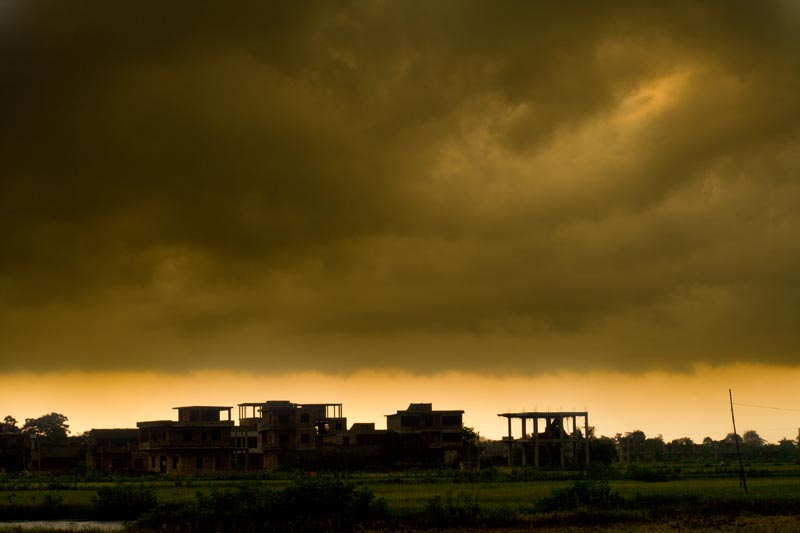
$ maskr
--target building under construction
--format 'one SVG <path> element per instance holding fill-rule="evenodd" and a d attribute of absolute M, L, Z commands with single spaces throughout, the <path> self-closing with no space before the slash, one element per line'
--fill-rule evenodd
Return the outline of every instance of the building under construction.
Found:
<path fill-rule="evenodd" d="M 279 467 L 316 469 L 321 468 L 341 469 L 379 467 L 400 464 L 426 466 L 449 465 L 457 463 L 463 443 L 462 410 L 437 411 L 428 403 L 413 403 L 406 409 L 387 416 L 387 429 L 376 429 L 374 423 L 353 423 L 349 428 L 340 403 L 294 403 L 287 400 L 238 403 L 238 425 L 232 419 L 230 406 L 177 406 L 178 420 L 138 421 L 136 429 L 94 429 L 89 434 L 87 463 L 90 468 L 106 473 L 146 473 L 189 474 L 238 470 L 273 469 Z"/>
<path fill-rule="evenodd" d="M 149 472 L 190 474 L 225 471 L 231 469 L 234 449 L 232 434 L 234 423 L 231 419 L 231 407 L 223 406 L 188 406 L 175 408 L 178 412 L 178 421 L 166 420 L 138 422 L 139 434 L 139 449 L 147 459 L 145 470 Z M 227 413 L 227 419 L 223 420 L 221 416 L 223 412 Z"/>
<path fill-rule="evenodd" d="M 589 463 L 589 441 L 588 412 L 522 412 L 518 413 L 502 413 L 497 416 L 507 418 L 508 428 L 508 435 L 502 439 L 508 445 L 508 465 L 513 466 L 515 462 L 515 451 L 519 449 L 519 465 L 525 466 L 530 464 L 535 467 L 564 468 L 586 467 Z M 520 421 L 521 430 L 518 438 L 514 437 L 512 423 L 515 419 Z"/>

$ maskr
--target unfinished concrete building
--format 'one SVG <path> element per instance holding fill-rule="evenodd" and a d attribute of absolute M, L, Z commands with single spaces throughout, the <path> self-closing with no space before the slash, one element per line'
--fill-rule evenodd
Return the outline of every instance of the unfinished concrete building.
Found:
<path fill-rule="evenodd" d="M 259 443 L 259 431 L 262 420 L 262 410 L 263 402 L 237 404 L 240 422 L 232 429 L 232 435 L 234 442 L 234 468 L 247 470 L 263 468 L 263 451 Z"/>
<path fill-rule="evenodd" d="M 348 429 L 341 403 L 320 403 L 302 404 L 280 400 L 238 404 L 238 426 L 231 419 L 232 406 L 178 406 L 178 420 L 139 421 L 135 430 L 93 430 L 90 436 L 89 466 L 102 472 L 117 473 L 141 471 L 174 474 L 190 474 L 216 472 L 237 469 L 245 470 L 272 469 L 280 466 L 310 468 L 359 468 L 403 464 L 443 465 L 456 463 L 463 445 L 463 410 L 433 411 L 431 404 L 411 404 L 408 409 L 387 416 L 388 429 L 376 429 L 374 423 L 355 423 Z"/>
<path fill-rule="evenodd" d="M 520 413 L 502 413 L 497 416 L 507 418 L 508 426 L 508 436 L 502 438 L 508 447 L 508 465 L 512 467 L 515 448 L 521 451 L 519 464 L 526 466 L 532 461 L 533 467 L 559 467 L 563 468 L 589 466 L 588 423 L 588 412 L 522 412 Z M 519 438 L 513 438 L 512 423 L 515 418 L 521 421 L 521 433 Z"/>
<path fill-rule="evenodd" d="M 337 446 L 337 434 L 346 431 L 347 419 L 342 416 L 342 404 L 327 403 L 323 404 L 298 404 L 287 401 L 268 401 L 261 405 L 261 420 L 258 428 L 259 442 L 263 455 L 263 467 L 268 469 L 283 465 L 294 466 L 309 462 L 318 450 L 326 445 Z"/>
<path fill-rule="evenodd" d="M 376 430 L 374 423 L 356 423 L 348 430 L 341 403 L 294 403 L 287 400 L 273 400 L 264 402 L 239 403 L 239 425 L 234 427 L 232 433 L 234 444 L 234 467 L 241 469 L 271 469 L 281 466 L 311 468 L 354 468 L 379 462 L 381 440 L 387 430 Z"/>
<path fill-rule="evenodd" d="M 431 403 L 411 403 L 407 409 L 387 416 L 387 430 L 398 434 L 403 438 L 406 449 L 413 455 L 428 463 L 449 465 L 455 463 L 463 446 L 463 410 L 433 410 Z"/>
<path fill-rule="evenodd" d="M 147 421 L 136 423 L 139 430 L 139 449 L 147 454 L 146 470 L 153 472 L 189 474 L 224 471 L 232 469 L 232 460 L 234 449 L 232 434 L 234 423 L 231 419 L 232 407 L 222 406 L 188 406 L 173 408 L 178 410 L 178 420 Z M 227 412 L 227 420 L 223 420 L 221 416 L 223 412 Z"/>

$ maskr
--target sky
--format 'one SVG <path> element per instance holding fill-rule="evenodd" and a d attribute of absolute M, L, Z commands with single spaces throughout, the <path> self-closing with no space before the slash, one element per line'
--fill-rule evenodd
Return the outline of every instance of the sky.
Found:
<path fill-rule="evenodd" d="M 280 3 L 242 2 L 235 9 L 222 3 L 0 0 L 0 408 L 20 420 L 57 410 L 69 416 L 73 430 L 132 425 L 138 420 L 171 418 L 173 405 L 283 400 L 345 403 L 345 415 L 377 422 L 411 402 L 434 401 L 434 408 L 466 409 L 465 420 L 489 437 L 506 431 L 497 412 L 586 409 L 603 435 L 642 429 L 649 434 L 722 438 L 730 429 L 728 389 L 747 404 L 800 410 L 794 386 L 800 376 L 800 75 L 800 7 L 793 1 L 645 2 L 389 1 Z M 798 412 L 741 407 L 744 420 L 770 440 L 797 436 Z"/>

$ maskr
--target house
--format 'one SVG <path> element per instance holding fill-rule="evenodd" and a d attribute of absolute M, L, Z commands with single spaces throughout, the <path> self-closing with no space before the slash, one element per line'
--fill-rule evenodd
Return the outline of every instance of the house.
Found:
<path fill-rule="evenodd" d="M 317 453 L 323 446 L 337 446 L 337 434 L 346 430 L 347 419 L 342 416 L 342 404 L 298 404 L 283 400 L 278 401 L 267 401 L 261 407 L 261 420 L 258 427 L 259 443 L 263 453 L 263 467 L 269 469 L 282 465 L 295 466 L 316 462 Z"/>
<path fill-rule="evenodd" d="M 463 410 L 433 410 L 431 403 L 411 403 L 407 409 L 402 411 L 398 410 L 395 414 L 386 415 L 387 419 L 387 430 L 400 435 L 402 439 L 406 457 L 413 462 L 450 465 L 455 463 L 463 446 Z"/>
<path fill-rule="evenodd" d="M 232 407 L 222 406 L 187 406 L 173 408 L 178 410 L 178 420 L 147 421 L 136 423 L 139 430 L 139 450 L 145 453 L 147 458 L 146 470 L 152 472 L 190 474 L 226 471 L 232 468 L 235 447 L 232 432 L 235 424 L 231 419 Z M 227 412 L 227 419 L 223 421 L 221 413 Z"/>
<path fill-rule="evenodd" d="M 86 460 L 86 444 L 82 436 L 68 436 L 64 442 L 52 442 L 45 438 L 31 436 L 31 464 L 36 470 L 57 473 L 70 473 L 81 470 Z"/>

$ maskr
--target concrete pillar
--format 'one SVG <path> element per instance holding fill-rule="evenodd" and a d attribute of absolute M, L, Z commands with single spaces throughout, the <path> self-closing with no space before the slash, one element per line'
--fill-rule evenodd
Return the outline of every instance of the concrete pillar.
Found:
<path fill-rule="evenodd" d="M 571 430 L 572 432 L 571 436 L 572 442 L 572 456 L 571 460 L 573 464 L 577 464 L 578 447 L 577 432 L 577 427 L 576 416 L 572 416 L 572 426 Z"/>
<path fill-rule="evenodd" d="M 588 411 L 584 417 L 585 419 L 585 463 L 588 468 L 590 460 L 589 443 L 589 432 L 588 415 Z"/>
<path fill-rule="evenodd" d="M 508 427 L 508 466 L 511 467 L 512 465 L 512 448 L 513 444 L 512 427 L 512 421 L 510 416 L 507 417 Z"/>

